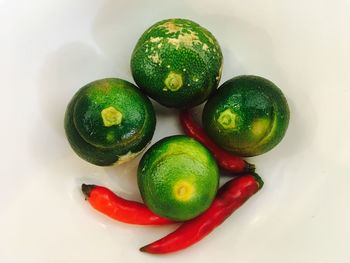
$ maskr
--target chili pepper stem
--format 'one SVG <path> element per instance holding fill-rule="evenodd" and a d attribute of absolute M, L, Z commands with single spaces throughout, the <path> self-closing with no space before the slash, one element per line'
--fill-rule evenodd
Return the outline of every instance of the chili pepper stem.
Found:
<path fill-rule="evenodd" d="M 93 185 L 82 184 L 81 189 L 85 197 L 85 201 L 86 200 L 90 197 L 90 194 L 93 189 L 94 188 L 97 186 Z"/>
<path fill-rule="evenodd" d="M 250 172 L 253 173 L 254 172 L 256 168 L 254 164 L 248 163 L 246 160 L 245 162 L 246 166 L 245 167 L 246 172 Z"/>
<path fill-rule="evenodd" d="M 251 173 L 251 174 L 255 179 L 258 185 L 259 190 L 263 187 L 264 183 L 264 182 L 260 176 L 256 173 L 252 172 L 254 173 Z"/>

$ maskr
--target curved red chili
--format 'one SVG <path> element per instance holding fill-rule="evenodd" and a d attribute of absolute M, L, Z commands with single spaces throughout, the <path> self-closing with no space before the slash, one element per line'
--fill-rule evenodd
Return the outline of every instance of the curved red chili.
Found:
<path fill-rule="evenodd" d="M 82 184 L 82 191 L 86 198 L 93 208 L 106 215 L 116 220 L 126 223 L 130 224 L 145 225 L 160 225 L 169 224 L 174 222 L 168 219 L 159 216 L 155 214 L 144 205 L 144 204 L 134 201 L 127 200 L 120 197 L 107 188 L 100 186 Z"/>
<path fill-rule="evenodd" d="M 214 142 L 207 136 L 205 132 L 199 124 L 195 122 L 193 118 L 190 110 L 186 109 L 180 111 L 180 122 L 185 133 L 189 136 L 197 140 L 203 144 L 211 151 L 218 163 L 218 165 L 224 169 L 233 173 L 254 172 L 256 166 L 245 161 L 241 158 L 230 153 L 222 149 Z"/>
<path fill-rule="evenodd" d="M 177 229 L 173 232 L 158 240 L 141 248 L 140 251 L 156 254 L 163 254 L 178 251 L 194 244 L 203 238 L 219 225 L 248 199 L 263 186 L 263 181 L 257 174 L 245 175 L 232 179 L 223 186 L 219 191 L 217 196 L 211 206 L 204 213 L 193 219 L 185 222 Z"/>

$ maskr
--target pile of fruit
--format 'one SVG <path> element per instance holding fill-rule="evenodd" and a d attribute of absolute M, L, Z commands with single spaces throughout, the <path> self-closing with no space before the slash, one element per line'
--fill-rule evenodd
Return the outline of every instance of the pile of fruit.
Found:
<path fill-rule="evenodd" d="M 68 140 L 73 150 L 83 159 L 95 165 L 105 166 L 127 162 L 143 152 L 152 139 L 156 125 L 156 114 L 148 96 L 164 106 L 178 109 L 180 122 L 186 135 L 176 135 L 164 138 L 153 145 L 145 152 L 138 166 L 138 186 L 144 203 L 124 199 L 105 187 L 82 184 L 82 190 L 86 198 L 94 208 L 108 216 L 124 223 L 144 225 L 161 225 L 182 222 L 178 229 L 161 239 L 139 249 L 144 252 L 159 254 L 174 252 L 190 246 L 207 235 L 263 186 L 263 181 L 255 172 L 255 166 L 245 161 L 241 157 L 250 157 L 265 153 L 277 145 L 283 138 L 288 126 L 289 118 L 289 108 L 285 97 L 280 89 L 270 81 L 261 77 L 249 75 L 235 77 L 227 81 L 218 88 L 223 65 L 223 58 L 220 46 L 215 38 L 209 31 L 192 21 L 184 19 L 167 19 L 154 24 L 141 36 L 134 49 L 131 59 L 131 69 L 133 78 L 137 86 L 127 81 L 115 78 L 103 79 L 92 82 L 78 90 L 68 105 L 65 116 L 65 129 Z M 195 122 L 190 109 L 206 101 L 202 115 L 202 125 Z M 219 168 L 228 171 L 235 177 L 219 188 Z"/>

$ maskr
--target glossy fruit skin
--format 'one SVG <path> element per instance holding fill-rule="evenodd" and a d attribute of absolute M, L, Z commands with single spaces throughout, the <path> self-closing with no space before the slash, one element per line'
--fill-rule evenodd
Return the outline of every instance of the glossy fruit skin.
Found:
<path fill-rule="evenodd" d="M 132 54 L 131 63 L 131 69 L 133 77 L 138 86 L 149 96 L 164 106 L 175 108 L 183 108 L 195 106 L 205 101 L 208 97 L 217 87 L 221 77 L 222 65 L 222 53 L 219 44 L 213 35 L 206 29 L 191 20 L 183 19 L 169 19 L 158 22 L 147 29 L 138 41 Z"/>
<path fill-rule="evenodd" d="M 215 141 L 222 148 L 230 152 L 240 156 L 254 156 L 262 154 L 274 148 L 283 138 L 288 127 L 290 117 L 290 113 L 287 101 L 283 93 L 277 86 L 267 79 L 258 76 L 248 75 L 243 75 L 231 79 L 225 82 L 207 102 L 204 108 L 202 116 L 203 122 L 203 126 L 209 137 Z"/>
<path fill-rule="evenodd" d="M 218 167 L 211 153 L 201 144 L 197 141 L 187 136 L 181 135 L 176 135 L 162 139 L 152 146 L 144 155 L 139 164 L 138 171 L 138 185 L 143 199 L 148 208 L 158 215 L 176 221 L 181 221 L 188 220 L 198 215 L 207 209 L 212 202 L 218 189 L 219 179 Z"/>
<path fill-rule="evenodd" d="M 156 122 L 155 112 L 151 103 L 147 97 L 143 95 L 139 89 L 134 85 L 122 79 L 108 78 L 92 82 L 79 89 L 69 103 L 66 110 L 64 124 L 66 135 L 69 142 L 73 150 L 83 159 L 93 164 L 101 166 L 106 166 L 123 163 L 136 157 L 138 153 L 144 149 L 151 140 L 154 133 Z M 117 121 L 116 116 L 121 118 Z M 107 122 L 112 120 L 112 124 Z"/>
<path fill-rule="evenodd" d="M 231 172 L 233 176 L 240 173 L 247 172 L 255 172 L 255 165 L 247 162 L 238 156 L 236 156 L 222 149 L 215 143 L 209 138 L 201 126 L 193 119 L 191 111 L 189 109 L 185 109 L 180 111 L 179 117 L 181 125 L 186 135 L 187 135 L 199 141 L 210 150 L 217 162 L 219 166 L 227 171 Z"/>
<path fill-rule="evenodd" d="M 196 243 L 205 237 L 217 227 L 223 223 L 232 213 L 242 205 L 253 195 L 263 187 L 263 180 L 256 174 L 246 174 L 230 180 L 221 187 L 212 205 L 203 213 L 194 219 L 184 222 L 178 229 L 164 237 L 141 248 L 140 251 L 155 254 L 163 254 L 175 252 L 186 248 Z"/>
<path fill-rule="evenodd" d="M 175 223 L 165 218 L 162 218 L 155 214 L 147 208 L 144 204 L 134 201 L 125 199 L 117 195 L 109 189 L 105 187 L 101 186 L 93 185 L 89 185 L 83 184 L 81 188 L 84 195 L 86 199 L 90 204 L 94 208 L 98 211 L 111 218 L 121 222 L 129 224 L 144 225 L 161 225 Z"/>

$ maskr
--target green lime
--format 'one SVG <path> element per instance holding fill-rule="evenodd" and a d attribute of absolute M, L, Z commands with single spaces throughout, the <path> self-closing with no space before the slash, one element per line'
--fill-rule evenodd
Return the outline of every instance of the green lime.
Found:
<path fill-rule="evenodd" d="M 181 135 L 177 135 L 162 139 L 152 146 L 144 155 L 138 167 L 138 185 L 143 199 L 146 205 L 155 213 L 159 215 L 173 220 L 180 221 L 188 220 L 195 217 L 205 211 L 211 204 L 217 192 L 219 181 L 218 167 L 211 153 L 201 144 L 197 141 L 189 137 Z"/>
<path fill-rule="evenodd" d="M 152 105 L 148 98 L 142 94 L 138 88 L 125 80 L 111 78 L 107 79 L 103 79 L 92 82 L 81 88 L 74 96 L 67 107 L 64 124 L 67 138 L 74 151 L 82 158 L 91 163 L 102 166 L 122 163 L 132 159 L 140 153 L 152 139 L 155 128 L 156 120 L 155 113 Z"/>
<path fill-rule="evenodd" d="M 189 107 L 197 105 L 205 101 L 208 97 L 217 87 L 221 77 L 222 65 L 222 55 L 220 47 L 214 36 L 206 29 L 191 20 L 183 19 L 168 19 L 159 22 L 151 26 L 141 37 L 138 41 L 132 55 L 131 62 L 131 68 L 133 77 L 138 86 L 148 95 L 159 103 L 168 107 L 179 108 Z"/>
<path fill-rule="evenodd" d="M 204 129 L 211 138 L 220 146 L 224 149 L 240 156 L 255 156 L 266 152 L 270 150 L 280 142 L 284 136 L 288 126 L 290 115 L 289 109 L 286 98 L 280 89 L 270 81 L 261 77 L 248 75 L 233 78 L 224 83 L 217 91 L 207 102 L 204 108 L 202 117 Z"/>

